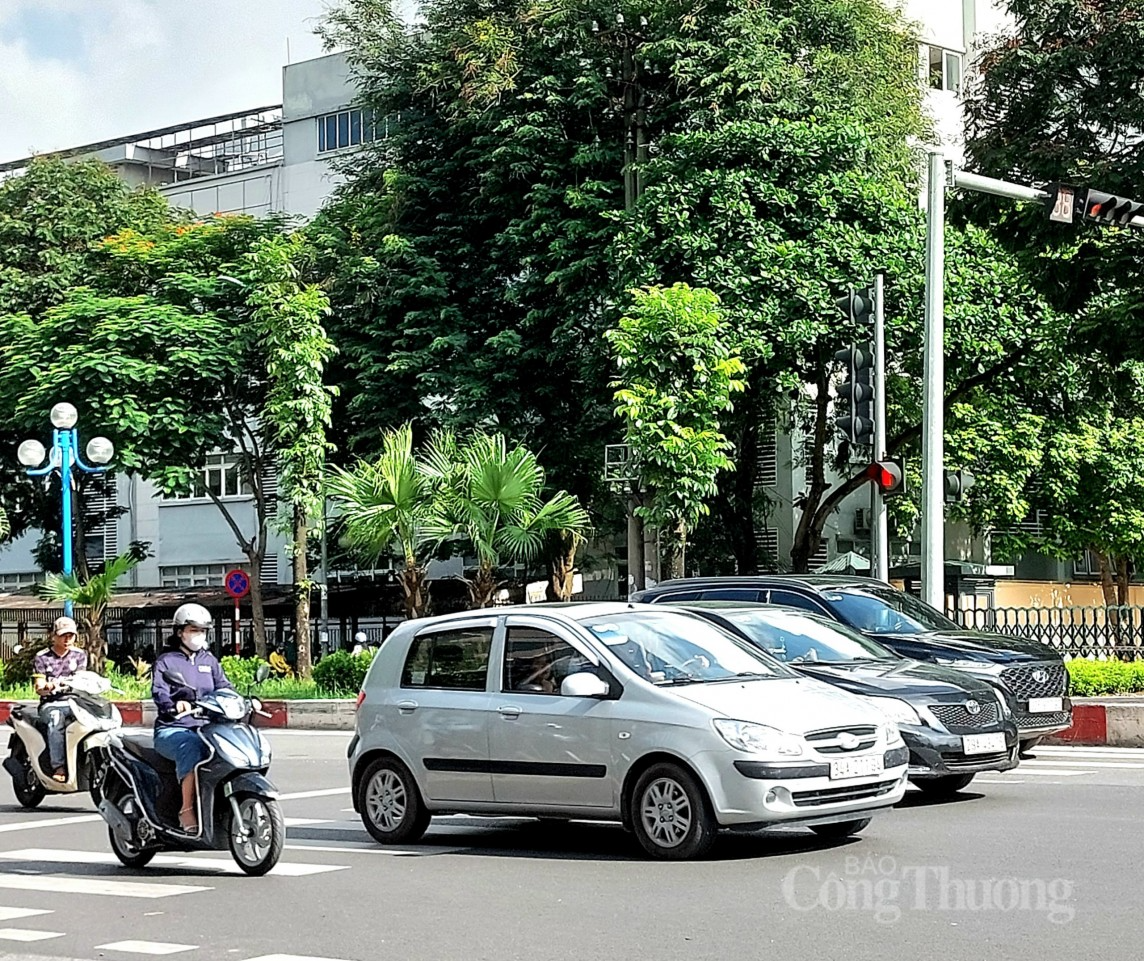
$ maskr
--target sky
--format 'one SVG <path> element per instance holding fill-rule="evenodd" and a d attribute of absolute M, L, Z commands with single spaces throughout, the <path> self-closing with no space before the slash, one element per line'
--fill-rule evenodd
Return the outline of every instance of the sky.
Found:
<path fill-rule="evenodd" d="M 289 62 L 308 59 L 324 53 L 312 29 L 333 0 L 0 0 L 0 162 L 113 138 L 214 115 L 281 103 L 281 67 Z"/>

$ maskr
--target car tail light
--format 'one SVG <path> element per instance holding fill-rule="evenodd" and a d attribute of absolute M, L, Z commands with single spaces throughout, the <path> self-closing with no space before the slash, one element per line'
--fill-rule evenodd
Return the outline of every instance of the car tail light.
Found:
<path fill-rule="evenodd" d="M 359 692 L 356 700 L 355 707 L 355 711 L 359 709 L 365 699 L 366 693 L 364 689 Z"/>

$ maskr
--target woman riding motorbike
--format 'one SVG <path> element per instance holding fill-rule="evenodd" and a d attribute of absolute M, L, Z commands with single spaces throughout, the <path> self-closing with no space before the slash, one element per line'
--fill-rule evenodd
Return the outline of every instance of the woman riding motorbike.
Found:
<path fill-rule="evenodd" d="M 215 690 L 234 689 L 214 655 L 210 653 L 208 633 L 212 626 L 212 616 L 203 606 L 191 603 L 180 606 L 174 616 L 174 633 L 168 642 L 168 648 L 156 661 L 153 668 L 153 698 L 159 710 L 155 726 L 154 746 L 159 753 L 175 763 L 177 776 L 181 782 L 182 806 L 179 815 L 180 828 L 190 834 L 198 833 L 198 821 L 195 767 L 207 757 L 208 749 L 195 730 L 207 722 L 191 714 L 193 700 Z M 171 686 L 164 676 L 166 672 L 180 674 L 188 687 Z"/>

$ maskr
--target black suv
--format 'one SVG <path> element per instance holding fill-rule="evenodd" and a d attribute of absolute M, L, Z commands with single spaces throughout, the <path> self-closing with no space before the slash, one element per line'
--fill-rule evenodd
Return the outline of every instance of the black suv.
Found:
<path fill-rule="evenodd" d="M 630 601 L 646 603 L 705 601 L 713 600 L 783 604 L 822 615 L 847 625 L 907 657 L 953 667 L 986 679 L 1006 692 L 1017 723 L 1023 754 L 1046 736 L 1071 727 L 1072 715 L 1067 672 L 1062 658 L 1052 648 L 1033 640 L 964 629 L 920 600 L 876 579 L 834 575 L 776 575 L 678 579 L 632 594 Z"/>

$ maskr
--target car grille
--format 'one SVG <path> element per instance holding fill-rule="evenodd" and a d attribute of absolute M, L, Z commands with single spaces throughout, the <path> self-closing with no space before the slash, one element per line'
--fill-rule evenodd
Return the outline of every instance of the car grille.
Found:
<path fill-rule="evenodd" d="M 1015 712 L 1015 718 L 1019 729 L 1026 728 L 1039 728 L 1053 726 L 1069 726 L 1072 722 L 1072 715 L 1067 711 L 1032 714 L 1022 711 Z"/>
<path fill-rule="evenodd" d="M 929 705 L 930 712 L 944 725 L 951 730 L 956 728 L 977 729 L 995 726 L 1000 719 L 1000 707 L 994 698 L 987 701 L 979 701 L 980 711 L 976 714 L 971 714 L 964 704 L 945 704 Z"/>
<path fill-rule="evenodd" d="M 1005 751 L 986 754 L 972 755 L 967 755 L 959 753 L 942 753 L 942 758 L 948 770 L 953 771 L 963 770 L 977 767 L 984 764 L 1005 763 L 1009 758 L 1009 753 Z"/>
<path fill-rule="evenodd" d="M 1064 696 L 1066 692 L 1066 670 L 1063 663 L 1043 662 L 1029 665 L 1016 666 L 1005 668 L 1001 673 L 1001 680 L 1019 701 L 1031 698 Z M 1044 681 L 1038 680 L 1033 676 L 1041 672 L 1047 677 Z"/>
<path fill-rule="evenodd" d="M 799 807 L 812 807 L 835 803 L 874 798 L 882 796 L 892 791 L 898 783 L 895 779 L 890 781 L 873 784 L 855 785 L 810 791 L 792 792 L 793 803 Z"/>
<path fill-rule="evenodd" d="M 805 739 L 814 749 L 818 754 L 848 754 L 868 750 L 875 745 L 877 737 L 877 727 L 870 725 L 865 726 L 854 726 L 816 731 L 805 735 Z M 842 747 L 838 742 L 839 735 L 846 733 L 860 739 L 856 747 L 848 749 Z"/>

